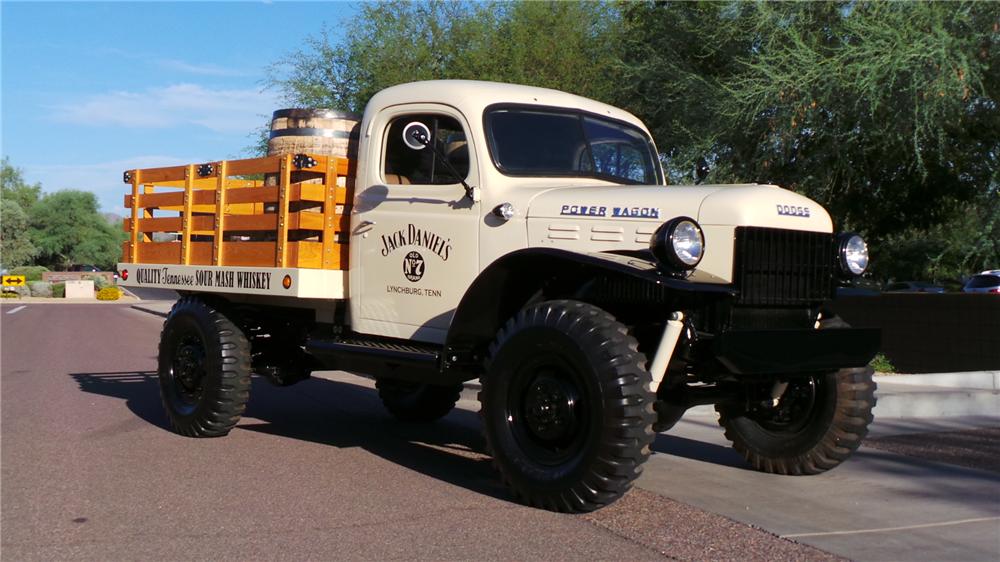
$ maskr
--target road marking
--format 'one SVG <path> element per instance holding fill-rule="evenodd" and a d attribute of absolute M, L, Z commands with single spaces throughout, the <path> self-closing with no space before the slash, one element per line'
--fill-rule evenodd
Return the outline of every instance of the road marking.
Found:
<path fill-rule="evenodd" d="M 1000 517 L 986 517 L 982 518 L 977 518 L 915 525 L 894 527 L 845 531 L 822 532 L 814 533 L 802 533 L 781 535 L 782 538 L 814 537 L 857 534 L 861 534 L 885 532 L 908 530 L 949 526 L 971 523 L 993 521 L 1000 521 Z"/>
<path fill-rule="evenodd" d="M 27 305 L 22 305 L 6 312 L 8 313 L 5 314 L 13 314 L 27 307 L 25 306 Z"/>

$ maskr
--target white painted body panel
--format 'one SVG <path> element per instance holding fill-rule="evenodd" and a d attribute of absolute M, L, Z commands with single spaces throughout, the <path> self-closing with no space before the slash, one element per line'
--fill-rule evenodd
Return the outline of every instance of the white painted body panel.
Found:
<path fill-rule="evenodd" d="M 117 284 L 124 287 L 143 287 L 218 293 L 311 299 L 345 299 L 348 293 L 346 271 L 296 268 L 280 268 L 200 265 L 196 266 L 120 263 L 117 270 L 123 274 Z M 283 287 L 284 276 L 289 276 L 291 282 L 288 288 Z"/>
<path fill-rule="evenodd" d="M 382 176 L 383 153 L 389 124 L 396 118 L 410 114 L 436 113 L 456 118 L 467 131 L 472 127 L 461 112 L 446 104 L 409 103 L 393 105 L 366 116 L 362 126 L 372 132 L 363 137 L 352 217 L 350 262 L 361 266 L 351 268 L 353 287 L 350 310 L 352 327 L 360 332 L 435 342 L 443 340 L 457 305 L 479 271 L 479 225 L 482 213 L 480 204 L 469 200 L 460 184 L 442 185 L 391 185 Z M 467 182 L 479 185 L 478 145 L 470 143 L 470 169 Z"/>
<path fill-rule="evenodd" d="M 529 245 L 559 248 L 582 253 L 618 250 L 637 250 L 648 248 L 651 234 L 664 222 L 679 215 L 694 218 L 702 227 L 705 238 L 705 256 L 691 276 L 693 280 L 712 283 L 731 283 L 732 277 L 733 251 L 735 228 L 739 226 L 761 226 L 803 231 L 832 232 L 832 222 L 827 212 L 814 202 L 798 194 L 770 185 L 741 185 L 669 186 L 611 186 L 550 189 L 532 199 L 528 213 Z M 779 215 L 779 206 L 797 214 Z M 583 217 L 573 213 L 587 213 Z"/>

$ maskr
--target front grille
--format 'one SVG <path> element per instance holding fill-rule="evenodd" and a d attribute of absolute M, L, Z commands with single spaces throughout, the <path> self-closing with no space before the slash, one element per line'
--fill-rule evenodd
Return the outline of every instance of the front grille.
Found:
<path fill-rule="evenodd" d="M 739 290 L 738 303 L 748 305 L 795 305 L 812 303 L 832 298 L 835 261 L 832 234 L 754 227 L 737 227 L 735 237 L 734 272 L 734 283 Z"/>

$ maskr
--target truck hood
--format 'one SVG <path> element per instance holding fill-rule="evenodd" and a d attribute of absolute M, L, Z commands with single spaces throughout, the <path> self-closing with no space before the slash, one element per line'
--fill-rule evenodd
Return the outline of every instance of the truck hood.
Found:
<path fill-rule="evenodd" d="M 738 184 L 733 185 L 675 186 L 607 186 L 553 188 L 540 193 L 530 200 L 527 215 L 530 223 L 534 219 L 589 219 L 603 222 L 636 221 L 659 224 L 675 216 L 688 216 L 694 218 L 703 226 L 754 226 L 823 232 L 832 232 L 832 222 L 827 212 L 817 203 L 796 193 L 772 185 Z"/>

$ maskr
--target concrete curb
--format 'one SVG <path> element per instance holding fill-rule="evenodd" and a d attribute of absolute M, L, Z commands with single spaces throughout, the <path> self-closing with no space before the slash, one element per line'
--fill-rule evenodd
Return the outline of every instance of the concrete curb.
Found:
<path fill-rule="evenodd" d="M 164 318 L 168 316 L 169 312 L 173 305 L 172 301 L 145 301 L 138 304 L 133 304 L 130 308 L 144 312 L 159 316 Z"/>
<path fill-rule="evenodd" d="M 991 370 L 989 371 L 981 371 L 946 373 L 894 375 L 881 375 L 876 377 L 876 382 L 894 385 L 905 385 L 989 390 L 1000 393 L 1000 370 Z"/>

